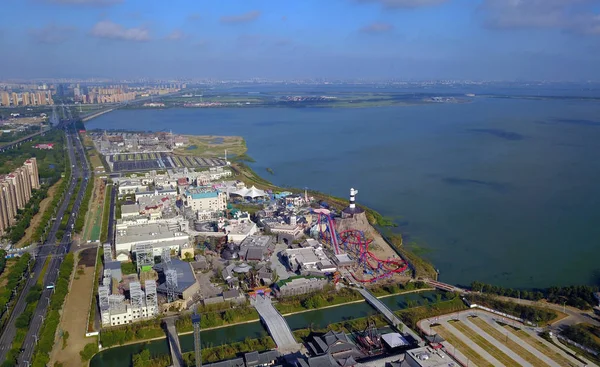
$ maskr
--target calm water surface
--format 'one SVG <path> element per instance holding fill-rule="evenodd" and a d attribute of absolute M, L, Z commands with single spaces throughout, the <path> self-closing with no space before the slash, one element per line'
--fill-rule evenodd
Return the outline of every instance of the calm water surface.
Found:
<path fill-rule="evenodd" d="M 324 328 L 331 324 L 377 314 L 376 310 L 364 302 L 360 302 L 321 310 L 317 310 L 284 317 L 292 330 L 303 329 L 311 326 L 315 328 Z M 171 353 L 166 339 L 130 345 L 108 349 L 97 354 L 90 362 L 90 367 L 129 367 L 134 355 L 148 349 L 154 357 Z M 203 347 L 217 346 L 230 343 L 242 341 L 248 338 L 260 338 L 268 335 L 266 331 L 260 322 L 255 322 L 205 331 L 200 332 Z M 388 307 L 394 311 L 407 308 L 409 300 L 414 302 L 413 306 L 422 305 L 426 302 L 430 304 L 437 302 L 436 292 L 427 291 L 425 292 L 408 294 L 383 298 L 382 300 Z M 179 337 L 183 353 L 193 351 L 194 347 L 193 334 L 187 334 Z"/>
<path fill-rule="evenodd" d="M 87 123 L 87 128 L 155 130 L 172 129 L 173 133 L 242 136 L 246 139 L 250 154 L 256 161 L 255 170 L 277 184 L 310 188 L 345 197 L 350 187 L 359 188 L 357 200 L 395 219 L 407 242 L 418 243 L 418 250 L 441 270 L 441 280 L 458 284 L 466 284 L 478 280 L 506 286 L 527 288 L 572 284 L 590 284 L 599 282 L 600 234 L 600 104 L 592 101 L 558 101 L 476 98 L 473 103 L 359 109 L 283 108 L 121 110 L 104 115 Z M 265 169 L 270 167 L 275 174 L 270 176 Z"/>

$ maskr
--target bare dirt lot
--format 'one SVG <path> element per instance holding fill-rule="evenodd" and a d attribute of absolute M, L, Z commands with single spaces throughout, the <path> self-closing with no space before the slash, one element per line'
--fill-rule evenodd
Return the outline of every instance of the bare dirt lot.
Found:
<path fill-rule="evenodd" d="M 86 338 L 85 333 L 87 325 L 87 321 L 94 280 L 94 269 L 96 254 L 96 249 L 88 249 L 81 252 L 77 268 L 62 313 L 61 321 L 59 328 L 65 335 L 68 331 L 68 337 L 66 342 L 66 346 L 63 350 L 63 338 L 59 338 L 55 344 L 51 356 L 51 360 L 49 365 L 53 365 L 57 362 L 62 363 L 66 367 L 79 367 L 87 365 L 81 361 L 79 352 L 89 343 L 94 341 L 92 338 Z"/>

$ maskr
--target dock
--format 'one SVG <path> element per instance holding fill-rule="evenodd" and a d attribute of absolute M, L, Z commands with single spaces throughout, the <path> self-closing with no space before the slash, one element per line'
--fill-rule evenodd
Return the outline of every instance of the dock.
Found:
<path fill-rule="evenodd" d="M 301 347 L 296 341 L 286 321 L 280 313 L 275 308 L 272 304 L 269 295 L 259 295 L 251 302 L 259 314 L 261 319 L 266 326 L 270 334 L 277 346 L 280 354 L 291 353 L 299 351 Z"/>

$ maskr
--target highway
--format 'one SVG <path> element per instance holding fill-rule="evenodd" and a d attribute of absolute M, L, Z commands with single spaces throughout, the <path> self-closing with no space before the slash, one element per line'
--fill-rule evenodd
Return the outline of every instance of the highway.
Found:
<path fill-rule="evenodd" d="M 33 354 L 43 320 L 46 314 L 52 290 L 44 287 L 54 285 L 58 277 L 58 271 L 65 254 L 69 252 L 71 244 L 71 232 L 89 180 L 90 174 L 89 165 L 86 158 L 84 148 L 74 128 L 72 119 L 67 121 L 58 126 L 66 131 L 67 147 L 69 162 L 72 166 L 71 181 L 59 208 L 45 243 L 38 249 L 31 275 L 20 295 L 4 331 L 0 338 L 0 360 L 5 360 L 16 333 L 15 319 L 26 309 L 26 296 L 32 286 L 36 284 L 47 257 L 51 257 L 42 283 L 44 288 L 31 320 L 30 326 L 24 341 L 21 354 L 18 360 L 18 365 L 29 365 Z M 64 215 L 70 216 L 62 239 L 58 242 L 56 238 L 62 220 Z M 73 213 L 65 213 L 73 194 L 77 194 L 73 207 Z M 77 193 L 73 192 L 79 178 L 83 179 Z"/>

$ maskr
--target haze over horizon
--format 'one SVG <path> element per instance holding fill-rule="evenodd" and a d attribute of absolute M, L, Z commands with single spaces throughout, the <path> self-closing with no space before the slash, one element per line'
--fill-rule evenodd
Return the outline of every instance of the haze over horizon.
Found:
<path fill-rule="evenodd" d="M 357 78 L 526 80 L 596 80 L 600 79 L 600 0 L 319 0 L 207 1 L 179 0 L 175 2 L 148 0 L 4 0 L 0 20 L 0 47 L 5 51 L 0 66 L 0 78 L 82 78 L 91 77 L 124 78 L 151 77 L 226 78 L 308 78 L 312 77 Z"/>

